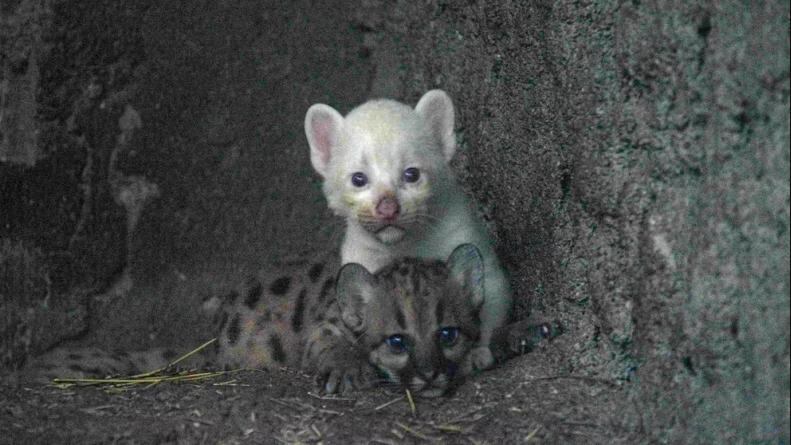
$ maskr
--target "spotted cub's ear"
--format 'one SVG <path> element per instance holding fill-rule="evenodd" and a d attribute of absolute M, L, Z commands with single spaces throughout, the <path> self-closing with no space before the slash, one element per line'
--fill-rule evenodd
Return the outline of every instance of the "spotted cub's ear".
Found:
<path fill-rule="evenodd" d="M 445 159 L 448 163 L 452 158 L 456 149 L 454 130 L 454 109 L 453 104 L 449 96 L 442 90 L 436 89 L 425 93 L 416 105 L 415 110 L 426 122 L 431 131 L 439 141 L 442 147 Z"/>
<path fill-rule="evenodd" d="M 308 109 L 305 119 L 305 130 L 311 153 L 311 161 L 314 168 L 322 177 L 326 177 L 327 166 L 337 146 L 344 119 L 335 109 L 327 105 L 321 104 L 315 104 Z"/>
<path fill-rule="evenodd" d="M 467 293 L 473 306 L 479 307 L 483 302 L 485 297 L 484 292 L 484 268 L 483 259 L 481 254 L 477 247 L 471 244 L 462 244 L 454 249 L 447 262 L 450 278 L 462 287 Z"/>
<path fill-rule="evenodd" d="M 352 331 L 357 332 L 361 331 L 365 326 L 364 310 L 369 301 L 373 298 L 376 287 L 376 278 L 362 266 L 356 263 L 348 263 L 342 267 L 339 273 L 336 286 L 336 297 L 341 311 L 341 315 L 344 322 Z"/>

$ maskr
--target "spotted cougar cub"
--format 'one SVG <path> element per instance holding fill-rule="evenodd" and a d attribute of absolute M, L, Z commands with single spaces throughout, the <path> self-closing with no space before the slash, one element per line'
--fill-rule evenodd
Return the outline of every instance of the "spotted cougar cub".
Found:
<path fill-rule="evenodd" d="M 229 306 L 222 318 L 218 362 L 235 367 L 262 368 L 280 364 L 301 368 L 316 374 L 324 390 L 329 393 L 367 386 L 378 373 L 388 382 L 404 385 L 422 396 L 437 396 L 444 393 L 473 369 L 469 352 L 479 340 L 480 332 L 479 312 L 484 302 L 484 263 L 478 248 L 467 243 L 454 250 L 446 262 L 402 257 L 373 274 L 359 264 L 349 263 L 341 268 L 335 281 L 333 272 L 337 266 L 313 265 L 299 282 L 292 284 L 287 276 L 275 279 L 267 287 L 255 281 L 241 294 L 230 297 L 237 302 Z"/>
<path fill-rule="evenodd" d="M 342 264 L 359 263 L 373 273 L 403 257 L 444 259 L 461 243 L 471 243 L 481 249 L 486 273 L 484 288 L 486 297 L 481 314 L 481 335 L 472 357 L 474 368 L 485 369 L 492 365 L 493 357 L 489 347 L 493 331 L 505 323 L 511 304 L 511 290 L 503 269 L 499 263 L 485 228 L 476 217 L 467 198 L 454 179 L 449 163 L 455 153 L 454 110 L 450 97 L 440 89 L 426 92 L 414 108 L 392 100 L 371 100 L 354 109 L 345 117 L 329 106 L 322 104 L 312 105 L 306 114 L 305 126 L 313 168 L 324 178 L 323 189 L 330 208 L 338 215 L 346 219 L 346 231 L 341 251 Z"/>
<path fill-rule="evenodd" d="M 217 314 L 218 342 L 209 363 L 226 368 L 268 368 L 280 366 L 298 367 L 316 375 L 323 390 L 330 393 L 368 386 L 379 374 L 388 382 L 402 385 L 423 396 L 442 395 L 473 369 L 469 353 L 480 337 L 479 313 L 484 301 L 484 262 L 477 248 L 467 243 L 455 249 L 446 262 L 402 257 L 373 274 L 359 264 L 351 263 L 341 267 L 335 257 L 328 263 L 319 261 L 283 266 L 275 273 L 271 270 L 249 280 L 241 287 L 221 298 L 221 307 Z M 37 362 L 42 378 L 95 376 L 141 373 L 164 366 L 176 355 L 160 349 L 130 353 L 111 354 L 98 349 L 57 349 Z"/>

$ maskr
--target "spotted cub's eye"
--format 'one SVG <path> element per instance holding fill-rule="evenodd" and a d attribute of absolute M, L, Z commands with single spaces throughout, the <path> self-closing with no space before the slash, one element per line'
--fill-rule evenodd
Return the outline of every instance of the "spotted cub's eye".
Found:
<path fill-rule="evenodd" d="M 411 167 L 404 170 L 403 175 L 404 181 L 408 183 L 413 183 L 418 181 L 420 177 L 420 173 L 419 168 Z"/>
<path fill-rule="evenodd" d="M 443 347 L 448 347 L 452 346 L 457 342 L 459 335 L 459 328 L 455 327 L 443 327 L 438 332 L 440 343 Z"/>
<path fill-rule="evenodd" d="M 385 342 L 393 353 L 397 354 L 401 354 L 406 352 L 406 344 L 404 339 L 402 335 L 393 335 L 387 338 Z"/>
<path fill-rule="evenodd" d="M 361 187 L 365 186 L 368 182 L 368 178 L 367 177 L 364 173 L 360 172 L 356 172 L 352 174 L 351 179 L 352 184 L 356 187 Z"/>

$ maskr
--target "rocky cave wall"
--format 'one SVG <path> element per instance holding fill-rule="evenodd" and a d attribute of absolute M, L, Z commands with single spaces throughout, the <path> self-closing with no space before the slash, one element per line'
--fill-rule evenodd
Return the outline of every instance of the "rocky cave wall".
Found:
<path fill-rule="evenodd" d="M 301 129 L 304 112 L 312 102 L 326 102 L 344 112 L 368 97 L 392 97 L 413 103 L 429 88 L 443 88 L 455 99 L 460 150 L 454 163 L 466 188 L 481 204 L 517 291 L 516 318 L 531 314 L 562 319 L 569 331 L 554 344 L 566 353 L 561 370 L 616 381 L 624 387 L 626 417 L 658 441 L 713 442 L 731 439 L 770 440 L 789 437 L 789 7 L 787 2 L 631 2 L 308 2 L 92 2 L 15 0 L 0 6 L 2 78 L 0 85 L 0 273 L 3 365 L 16 367 L 28 356 L 70 337 L 105 346 L 137 348 L 153 344 L 195 345 L 206 326 L 199 309 L 202 298 L 222 292 L 269 259 L 336 244 L 342 226 L 326 212 Z"/>

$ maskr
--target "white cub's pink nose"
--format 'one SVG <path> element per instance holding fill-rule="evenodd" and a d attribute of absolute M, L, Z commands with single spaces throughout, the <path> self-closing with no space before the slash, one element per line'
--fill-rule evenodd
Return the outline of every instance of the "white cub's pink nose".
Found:
<path fill-rule="evenodd" d="M 390 197 L 383 197 L 379 202 L 376 207 L 376 214 L 377 218 L 384 220 L 392 220 L 396 219 L 400 211 L 400 206 L 396 198 Z"/>

